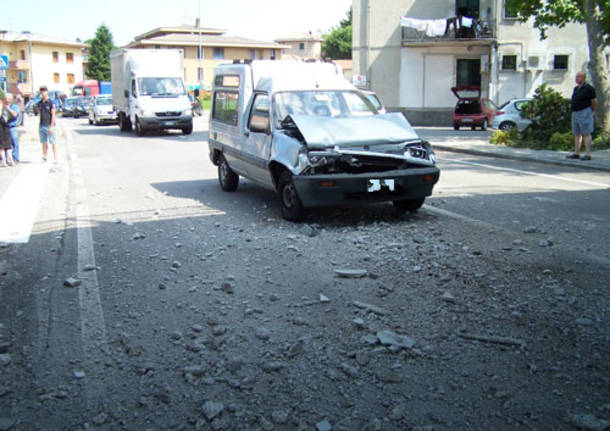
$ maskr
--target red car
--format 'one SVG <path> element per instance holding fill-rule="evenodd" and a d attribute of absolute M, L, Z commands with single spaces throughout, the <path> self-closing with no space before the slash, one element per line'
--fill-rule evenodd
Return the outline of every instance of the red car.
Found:
<path fill-rule="evenodd" d="M 461 126 L 471 127 L 473 131 L 477 126 L 484 130 L 492 123 L 497 107 L 490 99 L 485 98 L 481 98 L 481 91 L 480 87 L 474 86 L 468 86 L 464 87 L 453 87 L 452 91 L 458 99 L 458 101 L 454 109 L 453 118 L 453 128 L 458 131 Z"/>

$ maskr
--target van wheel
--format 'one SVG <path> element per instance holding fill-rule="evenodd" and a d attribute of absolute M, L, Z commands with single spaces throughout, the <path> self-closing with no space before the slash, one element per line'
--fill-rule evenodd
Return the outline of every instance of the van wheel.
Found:
<path fill-rule="evenodd" d="M 224 191 L 229 192 L 233 192 L 237 189 L 239 181 L 239 177 L 230 167 L 223 155 L 220 155 L 218 159 L 218 177 L 220 186 Z"/>
<path fill-rule="evenodd" d="M 498 128 L 501 130 L 506 131 L 513 129 L 513 128 L 517 126 L 513 123 L 509 121 L 505 121 L 500 124 Z"/>
<path fill-rule="evenodd" d="M 139 118 L 136 117 L 135 124 L 135 131 L 138 137 L 139 136 L 143 136 L 144 134 L 144 130 L 139 119 Z"/>
<path fill-rule="evenodd" d="M 191 123 L 191 125 L 184 128 L 182 128 L 182 133 L 185 135 L 190 135 L 192 133 L 193 129 L 193 125 Z"/>
<path fill-rule="evenodd" d="M 417 211 L 423 204 L 426 198 L 416 198 L 418 199 L 398 200 L 393 201 L 393 204 L 396 209 L 401 212 L 413 211 Z"/>
<path fill-rule="evenodd" d="M 303 220 L 306 213 L 301 203 L 295 186 L 294 185 L 292 174 L 286 171 L 281 174 L 278 185 L 278 191 L 281 203 L 282 216 L 287 220 L 295 222 Z"/>
<path fill-rule="evenodd" d="M 485 119 L 482 124 L 481 129 L 484 131 L 486 131 L 488 127 L 488 121 L 489 120 Z"/>

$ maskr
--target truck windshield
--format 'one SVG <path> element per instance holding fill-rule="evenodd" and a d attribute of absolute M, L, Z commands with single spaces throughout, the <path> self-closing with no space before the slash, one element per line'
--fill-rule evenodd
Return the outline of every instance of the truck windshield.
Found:
<path fill-rule="evenodd" d="M 138 85 L 141 95 L 156 96 L 167 96 L 184 95 L 186 93 L 182 79 L 178 78 L 138 78 Z"/>
<path fill-rule="evenodd" d="M 344 118 L 374 115 L 378 112 L 368 99 L 355 91 L 292 91 L 278 93 L 274 95 L 274 120 L 277 127 L 281 127 L 280 124 L 287 116 L 293 114 L 326 117 L 340 117 Z"/>

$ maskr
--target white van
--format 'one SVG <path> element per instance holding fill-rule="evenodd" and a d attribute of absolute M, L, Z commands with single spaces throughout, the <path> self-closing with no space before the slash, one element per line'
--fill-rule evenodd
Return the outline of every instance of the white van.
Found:
<path fill-rule="evenodd" d="M 402 113 L 379 114 L 367 97 L 344 78 L 340 70 L 330 63 L 288 61 L 256 60 L 219 65 L 215 68 L 209 131 L 209 148 L 211 161 L 218 166 L 219 183 L 223 190 L 231 192 L 237 189 L 240 176 L 278 192 L 284 219 L 295 221 L 301 220 L 310 208 L 346 203 L 392 201 L 399 211 L 414 211 L 421 207 L 425 198 L 431 194 L 440 174 L 431 145 L 419 138 Z"/>

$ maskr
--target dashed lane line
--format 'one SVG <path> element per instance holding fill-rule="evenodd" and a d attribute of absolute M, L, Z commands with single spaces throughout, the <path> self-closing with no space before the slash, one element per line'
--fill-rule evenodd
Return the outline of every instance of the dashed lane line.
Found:
<path fill-rule="evenodd" d="M 27 243 L 29 240 L 49 170 L 48 164 L 41 163 L 24 166 L 21 171 L 12 182 L 0 200 L 0 242 L 7 243 Z"/>

